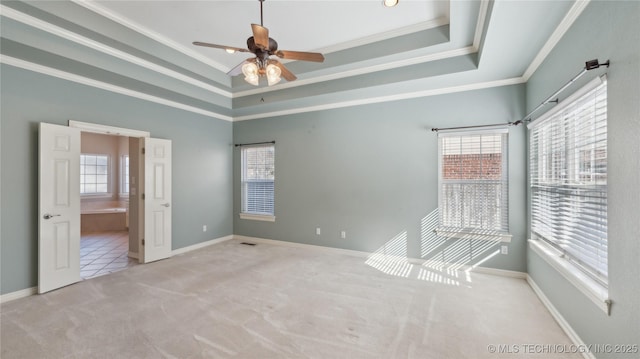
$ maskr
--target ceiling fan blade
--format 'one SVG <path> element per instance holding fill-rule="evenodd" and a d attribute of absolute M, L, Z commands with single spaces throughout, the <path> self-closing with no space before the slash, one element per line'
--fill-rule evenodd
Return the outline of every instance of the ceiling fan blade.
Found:
<path fill-rule="evenodd" d="M 194 41 L 196 42 L 193 42 L 194 45 L 199 46 L 209 47 L 227 50 L 232 50 L 236 52 L 248 52 L 250 51 L 246 49 L 229 46 L 213 44 L 209 43 Z"/>
<path fill-rule="evenodd" d="M 285 59 L 297 60 L 317 62 L 324 62 L 324 57 L 321 53 L 309 52 L 290 51 L 282 50 L 277 50 L 274 54 L 279 57 Z"/>
<path fill-rule="evenodd" d="M 255 24 L 251 24 L 255 45 L 259 47 L 264 50 L 269 48 L 269 30 L 265 27 Z"/>
<path fill-rule="evenodd" d="M 242 72 L 242 66 L 247 63 L 251 62 L 255 62 L 255 58 L 249 58 L 247 59 L 236 66 L 229 71 L 228 70 L 227 75 L 232 76 L 236 76 L 241 74 Z"/>
<path fill-rule="evenodd" d="M 272 63 L 277 66 L 281 69 L 281 76 L 285 78 L 288 81 L 293 81 L 297 79 L 298 78 L 281 63 L 280 62 L 275 60 L 271 60 L 270 63 Z"/>

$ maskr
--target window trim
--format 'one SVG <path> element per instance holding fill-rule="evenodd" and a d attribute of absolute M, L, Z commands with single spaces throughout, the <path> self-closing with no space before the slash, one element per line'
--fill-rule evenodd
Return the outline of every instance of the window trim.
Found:
<path fill-rule="evenodd" d="M 245 181 L 244 176 L 245 170 L 245 166 L 244 151 L 246 148 L 265 147 L 272 147 L 274 152 L 274 162 L 273 166 L 275 171 L 275 143 L 260 143 L 262 144 L 249 145 L 245 145 L 241 147 L 240 152 L 240 188 L 241 186 L 240 195 L 240 209 L 239 218 L 245 220 L 253 220 L 267 222 L 275 222 L 275 173 L 273 183 L 274 183 L 274 204 L 273 213 L 243 212 L 244 203 L 244 199 L 243 184 Z"/>
<path fill-rule="evenodd" d="M 275 222 L 275 215 L 259 214 L 258 214 L 242 212 L 238 214 L 241 219 L 249 220 L 253 220 L 269 222 Z"/>
<path fill-rule="evenodd" d="M 112 160 L 110 154 L 100 153 L 82 153 L 79 155 L 92 156 L 103 156 L 107 157 L 107 192 L 103 192 L 83 193 L 80 191 L 81 198 L 109 198 L 113 196 L 112 170 Z M 82 182 L 79 183 L 82 184 Z"/>
<path fill-rule="evenodd" d="M 610 315 L 612 302 L 609 296 L 609 291 L 608 287 L 598 281 L 584 270 L 580 268 L 580 264 L 569 258 L 559 249 L 550 244 L 530 228 L 529 230 L 531 238 L 528 241 L 530 249 L 534 252 L 595 304 L 599 308 L 608 315 Z M 552 109 L 548 111 L 527 125 L 529 132 L 535 126 L 539 126 L 554 115 L 563 110 L 588 93 L 607 81 L 606 74 L 604 74 L 595 78 L 569 96 Z M 532 207 L 531 188 L 531 180 L 529 180 L 529 222 L 531 222 L 531 211 Z M 528 150 L 528 161 L 532 160 L 531 159 L 530 147 Z M 529 176 L 532 176 L 529 168 Z"/>
<path fill-rule="evenodd" d="M 534 235 L 533 238 L 528 240 L 530 249 L 559 273 L 603 311 L 609 315 L 612 302 L 609 298 L 608 293 L 608 289 L 581 270 L 572 262 L 563 255 L 561 251 Z"/>
<path fill-rule="evenodd" d="M 129 158 L 129 154 L 124 154 L 118 157 L 120 157 L 120 171 L 119 175 L 120 179 L 119 193 L 119 197 L 124 199 L 128 199 L 130 195 L 130 185 L 129 183 L 129 188 L 127 188 L 128 192 L 124 192 L 123 189 L 125 186 L 125 158 Z M 130 173 L 130 168 L 129 170 L 129 175 Z"/>
<path fill-rule="evenodd" d="M 439 236 L 447 238 L 466 239 L 482 239 L 491 241 L 495 241 L 507 243 L 511 242 L 512 236 L 508 228 L 507 231 L 491 230 L 480 228 L 466 228 L 462 230 L 445 226 L 439 223 L 434 232 Z M 509 164 L 508 148 L 509 146 L 509 129 L 506 127 L 498 127 L 490 129 L 468 130 L 447 130 L 439 131 L 439 135 L 448 136 L 465 136 L 502 134 L 506 134 L 506 144 L 507 152 L 502 155 L 505 160 L 506 169 L 507 191 L 507 197 L 506 201 L 507 207 L 507 216 L 509 212 L 509 170 L 508 172 Z M 440 138 L 438 138 L 438 207 L 440 209 L 442 192 L 441 184 L 442 176 L 442 151 L 440 143 Z M 508 227 L 509 216 L 506 223 Z"/>

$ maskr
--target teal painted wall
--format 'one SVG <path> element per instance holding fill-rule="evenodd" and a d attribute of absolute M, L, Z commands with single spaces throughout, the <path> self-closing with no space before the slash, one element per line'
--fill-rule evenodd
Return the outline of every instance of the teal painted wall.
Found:
<path fill-rule="evenodd" d="M 451 259 L 456 241 L 447 241 L 432 234 L 437 221 L 438 185 L 437 136 L 430 128 L 482 124 L 504 123 L 521 119 L 524 114 L 524 84 L 505 87 L 315 112 L 234 123 L 234 141 L 238 144 L 276 140 L 275 223 L 239 219 L 238 215 L 240 207 L 240 149 L 234 150 L 234 234 L 370 252 L 375 252 L 384 246 L 396 245 L 391 253 L 414 258 Z M 525 272 L 526 194 L 526 147 L 523 127 L 511 127 L 509 135 L 510 223 L 513 239 L 509 245 L 510 255 L 498 255 L 485 262 L 484 266 Z M 485 252 L 463 260 L 467 264 L 476 263 L 497 250 L 496 245 Z M 470 247 L 468 241 L 463 241 L 464 252 Z M 316 236 L 315 227 L 321 227 L 321 236 Z M 344 230 L 348 235 L 342 240 L 339 233 Z"/>
<path fill-rule="evenodd" d="M 609 59 L 612 65 L 608 70 L 596 70 L 588 72 L 579 82 L 560 97 L 565 97 L 571 92 L 601 73 L 606 71 L 608 79 L 608 230 L 609 295 L 613 302 L 611 317 L 607 315 L 568 282 L 534 252 L 528 251 L 528 269 L 529 274 L 575 331 L 586 344 L 640 344 L 640 242 L 638 238 L 640 231 L 640 187 L 638 181 L 640 170 L 640 2 L 632 1 L 591 2 L 536 72 L 527 84 L 527 109 L 532 109 L 576 74 L 586 61 L 597 58 L 602 62 Z M 638 353 L 626 355 L 615 353 L 596 353 L 597 358 L 638 358 Z"/>
<path fill-rule="evenodd" d="M 38 195 L 37 187 L 38 181 L 37 157 L 38 143 L 38 122 L 44 122 L 65 125 L 71 120 L 149 131 L 153 137 L 172 140 L 173 160 L 172 186 L 173 194 L 173 248 L 176 249 L 232 234 L 232 222 L 230 210 L 232 206 L 232 123 L 113 93 L 8 66 L 2 64 L 1 99 L 1 213 L 1 284 L 0 293 L 5 294 L 37 285 Z M 202 232 L 202 225 L 208 225 L 208 232 Z"/>

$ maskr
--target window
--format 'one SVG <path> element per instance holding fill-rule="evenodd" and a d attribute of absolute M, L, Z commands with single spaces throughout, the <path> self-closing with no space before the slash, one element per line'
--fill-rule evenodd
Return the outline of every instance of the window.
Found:
<path fill-rule="evenodd" d="M 248 219 L 268 220 L 271 221 L 275 219 L 274 214 L 274 191 L 275 169 L 274 163 L 275 147 L 273 144 L 265 145 L 243 146 L 241 152 L 241 161 L 242 165 L 241 182 L 242 192 L 241 196 L 242 203 L 241 218 Z"/>
<path fill-rule="evenodd" d="M 109 155 L 80 154 L 80 193 L 85 195 L 98 194 L 105 194 L 109 193 L 109 183 L 108 179 L 109 175 Z"/>
<path fill-rule="evenodd" d="M 439 212 L 440 226 L 437 231 L 439 235 L 454 237 L 471 233 L 485 236 L 489 239 L 498 239 L 511 240 L 508 231 L 508 180 L 507 153 L 508 133 L 506 129 L 492 132 L 439 133 Z"/>
<path fill-rule="evenodd" d="M 607 258 L 607 81 L 598 78 L 530 125 L 530 149 L 531 222 L 532 236 L 553 247 L 576 268 L 581 270 L 605 288 L 608 281 Z"/>
<path fill-rule="evenodd" d="M 129 193 L 129 156 L 124 154 L 121 158 L 121 182 L 120 193 L 124 195 L 128 195 Z"/>

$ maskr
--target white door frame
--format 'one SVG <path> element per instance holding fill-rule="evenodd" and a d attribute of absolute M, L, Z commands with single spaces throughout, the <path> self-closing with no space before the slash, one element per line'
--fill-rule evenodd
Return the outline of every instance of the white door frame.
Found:
<path fill-rule="evenodd" d="M 150 132 L 129 129 L 110 126 L 89 123 L 71 120 L 68 120 L 68 127 L 79 128 L 83 132 L 90 132 L 100 134 L 121 136 L 130 137 L 151 137 Z"/>
<path fill-rule="evenodd" d="M 150 132 L 103 125 L 72 120 L 68 120 L 68 126 L 70 127 L 79 128 L 83 132 L 87 132 L 99 134 L 139 138 L 150 138 L 151 136 Z M 138 258 L 140 263 L 144 263 L 143 244 L 143 238 L 137 235 L 138 239 Z M 142 222 L 142 221 L 139 217 L 139 221 Z"/>

